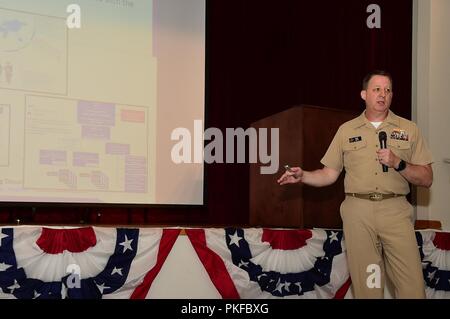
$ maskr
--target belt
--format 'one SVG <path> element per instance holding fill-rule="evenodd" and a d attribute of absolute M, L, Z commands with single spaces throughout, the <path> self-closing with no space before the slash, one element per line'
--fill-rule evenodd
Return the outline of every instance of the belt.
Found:
<path fill-rule="evenodd" d="M 385 199 L 387 199 L 405 196 L 406 195 L 398 194 L 392 194 L 372 193 L 365 194 L 353 193 L 346 193 L 346 195 L 351 196 L 357 198 L 369 200 L 374 201 L 381 201 Z"/>

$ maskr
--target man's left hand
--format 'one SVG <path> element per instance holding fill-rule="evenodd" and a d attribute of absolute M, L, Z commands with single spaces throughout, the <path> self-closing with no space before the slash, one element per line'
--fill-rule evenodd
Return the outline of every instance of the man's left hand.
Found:
<path fill-rule="evenodd" d="M 398 168 L 399 162 L 400 164 L 401 159 L 397 156 L 389 149 L 381 149 L 377 151 L 377 153 L 378 159 L 380 163 L 385 165 L 389 167 L 390 168 Z"/>

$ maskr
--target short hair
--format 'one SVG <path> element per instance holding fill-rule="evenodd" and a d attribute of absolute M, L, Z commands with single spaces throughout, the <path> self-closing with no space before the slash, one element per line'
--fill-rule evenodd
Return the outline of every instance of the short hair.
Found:
<path fill-rule="evenodd" d="M 391 83 L 391 89 L 393 85 L 393 82 L 391 74 L 389 72 L 382 70 L 374 70 L 370 72 L 364 77 L 362 85 L 363 86 L 363 90 L 367 90 L 368 85 L 372 77 L 379 75 L 379 76 L 383 76 L 388 77 Z"/>

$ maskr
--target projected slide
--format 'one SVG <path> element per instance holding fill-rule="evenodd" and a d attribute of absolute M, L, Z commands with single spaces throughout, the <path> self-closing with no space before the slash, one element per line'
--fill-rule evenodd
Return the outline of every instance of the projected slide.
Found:
<path fill-rule="evenodd" d="M 0 202 L 36 202 L 130 204 L 203 204 L 203 164 L 175 164 L 171 158 L 171 132 L 180 127 L 192 128 L 194 120 L 204 120 L 205 69 L 205 0 L 134 0 L 120 1 L 98 0 L 42 0 L 0 1 L 0 148 Z M 75 2 L 77 10 L 70 9 Z"/>

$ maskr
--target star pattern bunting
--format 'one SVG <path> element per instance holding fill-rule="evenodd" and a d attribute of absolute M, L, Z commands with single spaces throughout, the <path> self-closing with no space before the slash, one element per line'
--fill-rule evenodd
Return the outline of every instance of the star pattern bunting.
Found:
<path fill-rule="evenodd" d="M 8 293 L 12 294 L 19 299 L 60 299 L 66 297 L 71 299 L 84 298 L 94 299 L 101 298 L 102 294 L 107 294 L 113 292 L 124 285 L 126 279 L 137 250 L 137 239 L 139 235 L 139 230 L 135 229 L 117 229 L 117 241 L 115 250 L 113 255 L 111 255 L 104 270 L 94 277 L 81 279 L 79 288 L 68 285 L 67 280 L 71 275 L 65 276 L 61 282 L 44 282 L 40 280 L 27 278 L 23 268 L 18 268 L 13 247 L 13 234 L 14 230 L 11 228 L 2 229 L 1 242 L 0 263 L 0 287 L 4 293 Z"/>
<path fill-rule="evenodd" d="M 416 237 L 421 258 L 427 298 L 450 298 L 450 246 L 450 233 L 446 233 L 431 231 L 421 231 L 416 233 Z"/>
<path fill-rule="evenodd" d="M 180 230 L 161 229 L 94 228 L 75 230 L 59 230 L 36 227 L 0 228 L 0 298 L 35 299 L 62 299 L 145 298 L 155 277 L 158 273 L 175 242 Z M 213 283 L 223 298 L 343 298 L 351 284 L 346 263 L 343 232 L 338 230 L 282 230 L 226 228 L 222 229 L 187 229 L 186 233 Z M 427 230 L 415 232 L 422 263 L 427 298 L 450 298 L 450 233 Z M 80 275 L 75 271 L 61 273 L 61 269 L 72 261 L 81 262 Z M 60 238 L 60 243 L 54 243 Z"/>
<path fill-rule="evenodd" d="M 248 273 L 250 280 L 257 283 L 261 289 L 277 297 L 283 297 L 293 295 L 302 295 L 307 292 L 314 291 L 316 286 L 322 286 L 330 282 L 330 278 L 333 259 L 336 255 L 342 254 L 341 239 L 342 241 L 343 231 L 326 231 L 327 237 L 323 244 L 323 249 L 324 255 L 316 260 L 313 268 L 305 271 L 292 273 L 282 273 L 274 271 L 264 271 L 261 266 L 252 262 L 253 256 L 248 243 L 245 238 L 244 229 L 228 228 L 225 231 L 227 239 L 227 245 L 230 251 L 232 258 L 234 264 Z"/>
<path fill-rule="evenodd" d="M 110 228 L 99 230 L 97 240 L 93 228 L 79 229 L 84 231 L 40 229 L 30 227 L 29 235 L 25 228 L 0 228 L 0 298 L 9 296 L 19 299 L 98 299 L 120 292 L 118 296 L 130 298 L 145 298 L 154 279 L 179 235 L 180 230 Z M 65 271 L 70 261 L 80 261 L 83 267 L 78 266 L 79 271 L 66 272 L 57 280 L 47 280 L 51 277 L 56 278 L 63 267 Z M 48 247 L 49 243 L 54 238 L 63 238 L 60 243 L 55 243 L 54 247 Z M 94 241 L 86 241 L 83 234 L 93 234 Z M 15 243 L 15 231 L 20 232 L 17 238 L 18 244 Z M 41 274 L 44 279 L 36 278 L 36 273 Z M 16 256 L 17 251 L 22 254 L 20 259 Z M 44 243 L 42 247 L 32 241 Z M 24 266 L 19 265 L 22 260 L 26 260 Z M 139 243 L 145 243 L 145 247 L 139 247 Z M 81 244 L 72 243 L 78 239 Z M 66 250 L 76 249 L 77 253 Z M 64 232 L 72 232 L 68 237 Z M 36 267 L 40 268 L 37 272 L 33 272 Z M 77 232 L 81 238 L 73 235 Z M 72 242 L 66 241 L 69 236 Z M 42 249 L 47 246 L 48 252 Z M 48 251 L 57 251 L 59 253 L 52 253 Z M 23 255 L 28 252 L 29 257 Z M 40 238 L 35 240 L 40 233 Z"/>
<path fill-rule="evenodd" d="M 257 299 L 266 298 L 343 298 L 350 285 L 349 276 L 345 259 L 345 252 L 342 239 L 343 231 L 327 230 L 280 230 L 258 229 L 224 228 L 226 229 L 190 229 L 186 231 L 200 260 L 208 273 L 214 285 L 223 298 L 253 298 Z"/>

